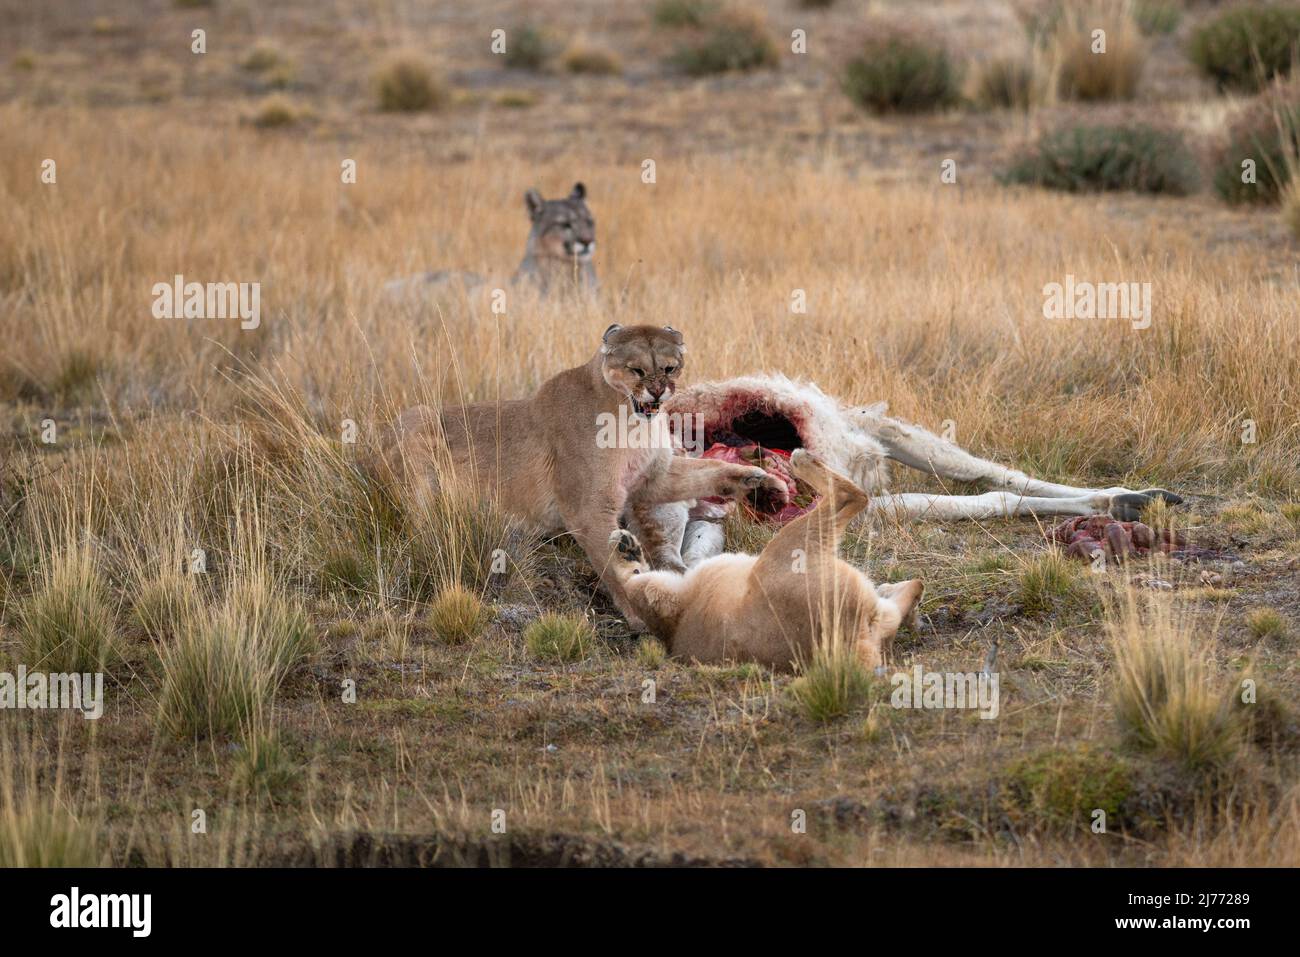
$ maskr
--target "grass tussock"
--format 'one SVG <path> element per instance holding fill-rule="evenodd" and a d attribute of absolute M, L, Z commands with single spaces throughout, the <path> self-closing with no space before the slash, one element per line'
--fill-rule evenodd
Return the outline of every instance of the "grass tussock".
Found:
<path fill-rule="evenodd" d="M 29 669 L 55 673 L 91 673 L 101 671 L 114 655 L 116 641 L 116 610 L 105 575 L 90 546 L 72 545 L 52 554 L 42 569 L 34 590 L 18 608 L 19 655 Z"/>
<path fill-rule="evenodd" d="M 65 756 L 61 751 L 51 754 L 37 737 L 24 731 L 16 733 L 8 725 L 0 733 L 0 868 L 75 868 L 96 867 L 105 863 L 100 823 L 78 809 L 65 783 Z"/>
<path fill-rule="evenodd" d="M 143 633 L 155 642 L 165 641 L 173 637 L 200 613 L 203 601 L 192 577 L 178 571 L 169 569 L 156 573 L 141 583 L 131 605 L 132 618 Z"/>
<path fill-rule="evenodd" d="M 300 776 L 300 769 L 279 737 L 273 733 L 262 732 L 249 734 L 236 754 L 233 764 L 232 781 L 239 791 L 252 797 L 266 797 L 273 800 L 285 798 Z"/>
<path fill-rule="evenodd" d="M 645 637 L 638 641 L 635 651 L 635 657 L 638 664 L 645 668 L 658 669 L 666 662 L 668 655 L 665 645 L 660 641 L 652 637 Z"/>
<path fill-rule="evenodd" d="M 812 721 L 825 723 L 847 714 L 861 706 L 868 699 L 872 686 L 872 676 L 859 657 L 851 642 L 846 640 L 835 624 L 827 626 L 813 653 L 811 660 L 805 663 L 801 675 L 790 685 L 790 693 L 802 713 Z"/>
<path fill-rule="evenodd" d="M 1031 615 L 1047 614 L 1064 607 L 1077 608 L 1090 602 L 1096 595 L 1087 579 L 1086 567 L 1066 557 L 1060 549 L 1050 549 L 1026 561 L 1018 573 L 1018 599 L 1025 613 Z"/>
<path fill-rule="evenodd" d="M 575 38 L 565 50 L 560 59 L 564 69 L 570 73 L 592 75 L 616 75 L 621 73 L 623 69 L 621 60 L 615 52 L 607 47 L 601 46 L 581 38 Z"/>
<path fill-rule="evenodd" d="M 256 567 L 244 572 L 231 584 L 218 608 L 211 613 L 190 617 L 171 642 L 160 649 L 162 680 L 157 703 L 157 717 L 161 728 L 178 739 L 245 733 L 264 727 L 274 697 L 289 670 L 313 649 L 315 636 L 304 611 L 264 569 Z"/>
<path fill-rule="evenodd" d="M 303 112 L 288 98 L 278 95 L 272 95 L 261 102 L 253 114 L 251 120 L 252 125 L 260 129 L 278 129 L 292 126 L 298 123 L 304 116 Z"/>
<path fill-rule="evenodd" d="M 286 64 L 287 60 L 281 48 L 272 43 L 262 41 L 254 44 L 238 63 L 244 69 L 251 73 L 269 73 Z"/>
<path fill-rule="evenodd" d="M 1134 17 L 1130 0 L 1061 0 L 1042 28 L 1037 40 L 1050 66 L 1054 94 L 1058 99 L 1088 101 L 1132 100 L 1136 95 L 1148 55 L 1147 43 Z"/>
<path fill-rule="evenodd" d="M 393 55 L 379 68 L 374 77 L 375 93 L 379 110 L 387 112 L 421 112 L 439 109 L 450 101 L 450 90 L 432 65 L 420 55 L 413 53 L 399 53 Z"/>
<path fill-rule="evenodd" d="M 533 621 L 524 629 L 524 642 L 532 656 L 540 661 L 556 663 L 572 662 L 584 659 L 595 649 L 596 635 L 589 621 L 579 615 L 548 612 Z"/>
<path fill-rule="evenodd" d="M 1280 612 L 1272 608 L 1258 608 L 1251 611 L 1247 616 L 1246 621 L 1247 629 L 1252 638 L 1259 640 L 1266 640 L 1277 641 L 1286 638 L 1289 632 L 1286 619 Z"/>
<path fill-rule="evenodd" d="M 1153 595 L 1143 604 L 1131 596 L 1108 625 L 1115 658 L 1114 702 L 1116 718 L 1125 741 L 1137 749 L 1154 753 L 1194 772 L 1223 769 L 1238 756 L 1243 739 L 1241 726 L 1233 712 L 1228 686 L 1212 658 L 1206 628 L 1172 606 L 1171 602 Z"/>
<path fill-rule="evenodd" d="M 467 643 L 481 636 L 491 616 L 480 597 L 460 586 L 455 585 L 444 589 L 430 603 L 427 614 L 427 621 L 436 639 L 447 644 L 458 645 Z"/>
<path fill-rule="evenodd" d="M 1027 110 L 1042 100 L 1042 86 L 1033 61 L 1026 57 L 1010 56 L 1001 56 L 986 61 L 979 65 L 974 72 L 972 100 L 985 109 L 1006 109 Z"/>
<path fill-rule="evenodd" d="M 1300 242 L 1300 179 L 1293 178 L 1292 182 L 1288 185 L 1284 193 L 1282 208 L 1282 215 L 1283 221 L 1293 238 Z"/>
<path fill-rule="evenodd" d="M 1133 18 L 1144 36 L 1168 35 L 1176 31 L 1182 20 L 1184 11 L 1183 0 L 1134 0 L 1131 9 Z"/>

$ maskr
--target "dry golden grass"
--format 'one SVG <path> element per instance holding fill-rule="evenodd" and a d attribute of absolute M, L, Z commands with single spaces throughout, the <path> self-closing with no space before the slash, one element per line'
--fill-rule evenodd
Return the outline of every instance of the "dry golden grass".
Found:
<path fill-rule="evenodd" d="M 1041 39 L 1054 81 L 1053 90 L 1061 99 L 1090 101 L 1109 100 L 1132 100 L 1136 95 L 1148 55 L 1148 44 L 1134 18 L 1132 0 L 1056 0 L 1048 6 L 1052 11 Z"/>
<path fill-rule="evenodd" d="M 833 161 L 789 167 L 757 157 L 738 166 L 701 158 L 647 186 L 606 163 L 579 161 L 602 223 L 604 292 L 592 302 L 533 301 L 526 290 L 512 290 L 507 315 L 496 317 L 484 299 L 398 307 L 378 295 L 383 280 L 434 264 L 504 277 L 516 263 L 526 224 L 516 196 L 530 179 L 514 160 L 483 155 L 473 164 L 432 175 L 416 157 L 358 155 L 360 182 L 341 186 L 337 166 L 299 143 L 228 134 L 158 135 L 144 115 L 60 123 L 10 110 L 5 125 L 17 131 L 4 173 L 18 188 L 1 231 L 0 271 L 14 287 L 0 325 L 7 344 L 0 395 L 56 395 L 70 363 L 92 363 L 95 402 L 129 422 L 152 404 L 216 415 L 239 405 L 242 380 L 266 378 L 331 434 L 352 418 L 366 437 L 395 408 L 426 397 L 454 401 L 524 394 L 557 369 L 585 358 L 608 321 L 671 321 L 688 335 L 694 379 L 774 368 L 811 379 L 848 400 L 888 399 L 895 413 L 927 424 L 953 418 L 961 441 L 1062 477 L 1125 477 L 1135 466 L 1159 481 L 1249 482 L 1278 493 L 1297 488 L 1297 336 L 1288 292 L 1253 248 L 1205 248 L 1198 238 L 1095 218 L 1090 202 L 1024 192 L 1008 206 L 1003 195 L 916 187 L 882 189 L 853 179 Z M 170 279 L 179 261 L 190 277 L 262 282 L 264 322 L 249 332 L 232 320 L 158 321 L 149 314 L 151 284 Z M 1152 328 L 1133 331 L 1123 320 L 1053 321 L 1042 318 L 1042 286 L 1066 275 L 1153 283 Z M 55 191 L 24 175 L 46 152 L 105 156 L 93 176 L 65 168 Z M 476 229 L 432 233 L 412 194 Z M 834 243 L 803 243 L 785 227 L 789 219 L 811 223 Z M 807 316 L 788 309 L 794 289 L 807 291 Z M 1256 422 L 1257 443 L 1240 443 L 1242 418 Z M 277 255 L 263 260 L 251 235 L 270 241 Z M 170 208 L 202 211 L 203 230 Z M 1040 243 L 1042 223 L 1051 223 L 1059 242 Z M 754 194 L 783 197 L 779 204 L 752 204 Z M 257 188 L 249 188 L 242 169 L 259 170 Z"/>

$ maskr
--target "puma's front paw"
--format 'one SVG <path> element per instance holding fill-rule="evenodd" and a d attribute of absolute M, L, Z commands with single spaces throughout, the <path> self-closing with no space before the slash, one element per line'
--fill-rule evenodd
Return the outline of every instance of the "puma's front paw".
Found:
<path fill-rule="evenodd" d="M 745 476 L 744 485 L 753 502 L 764 511 L 778 511 L 789 502 L 789 490 L 787 484 L 780 478 L 761 469 L 754 469 L 758 473 Z"/>
<path fill-rule="evenodd" d="M 615 548 L 622 560 L 633 565 L 640 566 L 645 563 L 644 553 L 638 540 L 631 532 L 623 529 L 618 529 L 610 535 L 610 544 Z"/>

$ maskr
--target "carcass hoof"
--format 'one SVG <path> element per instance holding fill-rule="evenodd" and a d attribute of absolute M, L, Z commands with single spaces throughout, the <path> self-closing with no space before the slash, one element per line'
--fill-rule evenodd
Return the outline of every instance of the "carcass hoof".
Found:
<path fill-rule="evenodd" d="M 1167 505 L 1174 506 L 1184 503 L 1182 497 L 1163 489 L 1150 489 L 1139 492 L 1124 493 L 1112 496 L 1109 512 L 1112 517 L 1120 521 L 1136 521 L 1140 520 L 1143 509 L 1157 499 L 1164 501 Z"/>

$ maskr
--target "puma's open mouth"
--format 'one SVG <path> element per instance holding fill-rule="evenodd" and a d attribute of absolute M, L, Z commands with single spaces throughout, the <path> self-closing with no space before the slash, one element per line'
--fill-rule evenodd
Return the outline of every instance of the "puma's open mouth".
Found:
<path fill-rule="evenodd" d="M 636 414 L 647 418 L 654 415 L 659 411 L 661 403 L 659 400 L 651 400 L 644 402 L 638 401 L 635 397 L 629 396 L 631 403 Z"/>

